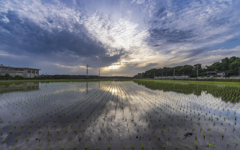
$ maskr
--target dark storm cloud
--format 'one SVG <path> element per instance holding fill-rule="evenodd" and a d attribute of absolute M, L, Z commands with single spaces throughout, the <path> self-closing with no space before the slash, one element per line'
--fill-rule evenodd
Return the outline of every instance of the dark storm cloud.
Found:
<path fill-rule="evenodd" d="M 158 63 L 149 63 L 143 66 L 145 67 L 142 68 L 152 68 L 158 65 Z"/>
<path fill-rule="evenodd" d="M 240 24 L 237 20 L 236 15 L 240 13 L 236 6 L 238 6 L 240 2 L 234 1 L 227 1 L 217 2 L 213 1 L 205 3 L 189 1 L 179 2 L 170 3 L 170 5 L 167 3 L 159 4 L 155 7 L 158 9 L 153 10 L 153 15 L 148 23 L 150 27 L 148 31 L 150 36 L 147 39 L 148 45 L 152 47 L 156 47 L 156 45 L 165 48 L 157 49 L 164 53 L 167 53 L 172 50 L 173 46 L 172 44 L 190 45 L 194 45 L 198 47 L 197 49 L 202 49 L 205 45 L 216 44 L 227 41 L 230 38 L 226 38 L 235 35 L 237 29 L 239 29 Z M 195 50 L 190 47 L 189 50 Z"/>
<path fill-rule="evenodd" d="M 198 49 L 193 49 L 185 51 L 181 51 L 177 52 L 175 56 L 169 59 L 170 60 L 174 60 L 178 58 L 180 55 L 182 59 L 186 59 L 193 58 L 190 60 L 186 61 L 188 62 L 193 61 L 191 60 L 196 58 L 193 57 L 199 56 L 197 55 L 203 54 L 208 51 L 210 51 L 210 48 L 200 48 Z"/>
<path fill-rule="evenodd" d="M 193 31 L 191 30 L 185 30 L 187 31 L 181 30 L 177 30 L 177 29 L 172 31 L 168 28 L 169 29 L 162 29 L 155 28 L 150 30 L 149 29 L 150 37 L 155 39 L 156 40 L 165 40 L 170 43 L 172 43 L 185 42 L 194 37 Z"/>
<path fill-rule="evenodd" d="M 80 55 L 84 57 L 88 57 L 94 55 L 102 55 L 106 52 L 102 45 L 90 39 L 84 32 L 86 31 L 83 26 L 79 25 L 78 28 L 81 32 L 77 34 L 70 32 L 67 30 L 61 30 L 56 29 L 51 32 L 43 29 L 33 22 L 27 19 L 21 20 L 16 13 L 12 11 L 8 11 L 8 13 L 4 15 L 9 19 L 8 23 L 1 21 L 0 25 L 4 29 L 10 32 L 12 34 L 6 33 L 2 33 L 4 38 L 0 42 L 6 45 L 11 45 L 14 50 L 20 49 L 28 53 L 41 54 L 45 54 L 53 52 L 59 52 L 69 50 L 75 54 Z"/>
<path fill-rule="evenodd" d="M 209 18 L 208 21 L 209 25 L 213 26 L 214 27 L 219 27 L 230 23 L 230 18 L 226 17 L 224 18 L 220 18 L 217 16 L 213 16 Z"/>
<path fill-rule="evenodd" d="M 156 17 L 161 19 L 162 17 L 166 17 L 167 16 L 167 12 L 164 10 L 167 10 L 163 7 L 159 9 L 158 10 L 154 15 Z"/>
<path fill-rule="evenodd" d="M 185 52 L 187 54 L 185 58 L 191 58 L 203 53 L 211 49 L 209 48 L 198 48 L 200 49 L 195 49 L 189 50 Z"/>
<path fill-rule="evenodd" d="M 64 57 L 65 63 L 67 60 L 68 54 L 78 56 L 82 58 L 91 58 L 93 62 L 99 60 L 104 64 L 98 64 L 99 66 L 104 65 L 110 64 L 118 60 L 122 53 L 118 55 L 114 56 L 110 56 L 106 54 L 106 50 L 101 42 L 93 41 L 89 36 L 87 31 L 84 26 L 80 25 L 73 25 L 79 32 L 71 32 L 67 29 L 60 30 L 58 29 L 54 29 L 51 31 L 42 28 L 37 24 L 28 19 L 24 18 L 20 19 L 18 15 L 13 11 L 9 11 L 5 14 L 1 13 L 0 16 L 2 19 L 5 15 L 8 18 L 9 22 L 5 22 L 0 20 L 0 26 L 8 32 L 1 32 L 1 36 L 0 45 L 5 45 L 7 46 L 11 45 L 11 53 L 17 54 L 38 55 L 42 55 L 48 57 L 48 55 L 51 55 L 59 53 L 64 53 Z M 50 18 L 49 21 L 51 23 L 53 22 Z M 99 57 L 97 60 L 95 56 Z"/>

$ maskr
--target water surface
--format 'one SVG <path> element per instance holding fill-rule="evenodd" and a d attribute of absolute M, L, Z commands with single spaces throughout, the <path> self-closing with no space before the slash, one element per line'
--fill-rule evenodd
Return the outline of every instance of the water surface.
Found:
<path fill-rule="evenodd" d="M 165 149 L 213 149 L 238 149 L 239 133 L 239 86 L 233 86 L 201 84 L 177 83 L 148 82 L 140 80 L 132 81 L 69 82 L 35 83 L 9 84 L 0 86 L 0 115 L 1 119 L 0 127 L 1 131 L 0 142 L 0 149 L 8 149 L 12 148 L 25 149 L 47 149 L 51 148 L 56 150 L 63 149 L 98 149 L 112 149 L 116 150 L 125 149 Z"/>

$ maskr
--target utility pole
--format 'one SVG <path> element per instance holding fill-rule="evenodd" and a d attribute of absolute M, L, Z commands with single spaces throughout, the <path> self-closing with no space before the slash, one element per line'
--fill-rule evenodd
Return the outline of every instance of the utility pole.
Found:
<path fill-rule="evenodd" d="M 174 68 L 173 76 L 175 76 L 175 70 Z"/>
<path fill-rule="evenodd" d="M 155 77 L 155 72 L 154 74 L 154 79 Z"/>
<path fill-rule="evenodd" d="M 88 69 L 89 65 L 87 63 L 86 68 L 86 78 L 88 78 Z"/>
<path fill-rule="evenodd" d="M 163 70 L 162 72 L 162 78 L 163 76 Z"/>

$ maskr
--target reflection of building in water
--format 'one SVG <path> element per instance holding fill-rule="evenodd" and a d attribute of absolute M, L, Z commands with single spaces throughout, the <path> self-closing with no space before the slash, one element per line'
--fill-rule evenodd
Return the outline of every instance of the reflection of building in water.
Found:
<path fill-rule="evenodd" d="M 0 84 L 0 93 L 5 93 L 19 91 L 26 91 L 39 90 L 39 82 L 26 82 L 24 83 L 13 83 L 9 84 L 9 83 Z"/>

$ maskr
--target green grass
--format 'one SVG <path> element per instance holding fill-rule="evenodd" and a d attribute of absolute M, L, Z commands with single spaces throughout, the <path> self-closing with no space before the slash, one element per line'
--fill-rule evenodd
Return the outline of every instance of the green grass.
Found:
<path fill-rule="evenodd" d="M 239 81 L 238 81 L 235 79 L 229 80 L 225 79 L 227 80 L 222 79 L 224 80 L 219 80 L 217 79 L 213 81 L 209 80 L 204 80 L 200 79 L 196 81 L 196 80 L 189 79 L 187 80 L 165 80 L 149 79 L 134 79 L 132 80 L 139 81 L 153 81 L 158 82 L 173 83 L 188 83 L 195 84 L 193 83 L 204 84 L 213 84 L 222 85 L 220 84 L 229 85 L 236 85 L 238 86 L 240 84 Z"/>
<path fill-rule="evenodd" d="M 202 82 L 196 81 L 182 81 L 166 80 L 141 79 L 137 80 L 132 80 L 135 82 L 140 85 L 144 85 L 144 86 L 153 90 L 173 91 L 174 92 L 188 94 L 193 94 L 198 96 L 201 95 L 201 91 L 206 91 L 211 94 L 215 97 L 221 97 L 223 101 L 229 102 L 229 101 L 233 103 L 240 102 L 240 97 L 238 97 L 240 82 L 208 82 L 200 81 Z M 200 122 L 197 124 L 200 125 Z"/>

